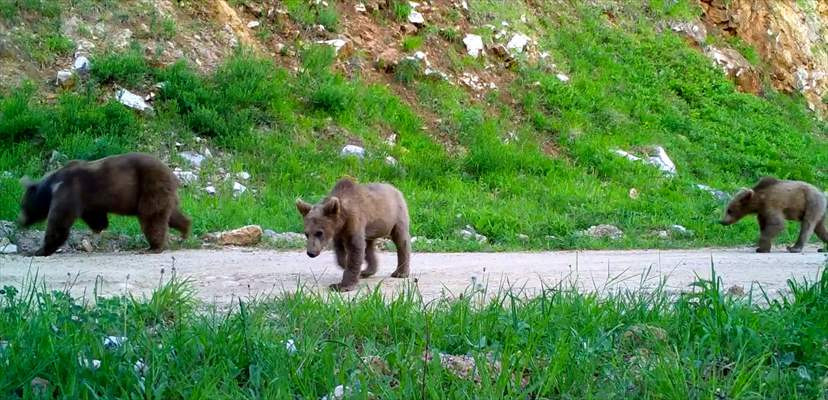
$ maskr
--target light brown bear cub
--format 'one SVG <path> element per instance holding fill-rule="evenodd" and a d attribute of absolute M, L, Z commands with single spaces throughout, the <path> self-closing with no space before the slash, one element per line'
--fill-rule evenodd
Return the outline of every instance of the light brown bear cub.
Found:
<path fill-rule="evenodd" d="M 795 220 L 801 223 L 800 233 L 797 242 L 787 249 L 793 253 L 801 252 L 805 244 L 814 232 L 821 239 L 828 244 L 828 232 L 824 224 L 826 209 L 826 198 L 824 193 L 808 183 L 798 181 L 780 180 L 770 177 L 764 177 L 751 189 L 743 189 L 729 203 L 724 217 L 720 224 L 727 225 L 735 223 L 748 214 L 756 214 L 760 228 L 760 237 L 757 252 L 763 253 L 770 252 L 773 240 L 784 229 L 786 220 Z M 821 248 L 820 253 L 827 250 Z"/>
<path fill-rule="evenodd" d="M 330 285 L 331 289 L 338 291 L 348 291 L 355 288 L 360 277 L 369 277 L 375 274 L 378 268 L 378 263 L 375 251 L 375 239 L 390 237 L 397 247 L 397 268 L 390 276 L 403 279 L 409 275 L 409 269 L 411 246 L 409 232 L 409 216 L 406 202 L 401 192 L 389 184 L 358 184 L 348 179 L 343 179 L 338 182 L 327 197 L 314 206 L 298 199 L 296 205 L 304 220 L 304 229 L 307 240 L 307 254 L 312 258 L 318 256 L 328 243 L 332 241 L 338 265 L 345 270 L 341 282 Z M 362 270 L 363 259 L 367 264 L 366 270 Z"/>
<path fill-rule="evenodd" d="M 167 166 L 152 156 L 140 153 L 128 153 L 88 162 L 75 160 L 37 182 L 31 182 L 24 178 L 25 191 L 21 204 L 20 224 L 25 227 L 47 219 L 47 227 L 43 246 L 33 254 L 37 256 L 47 256 L 52 254 L 67 240 L 71 227 L 78 218 L 82 219 L 94 233 L 98 233 L 108 228 L 108 213 L 138 216 L 143 233 L 150 244 L 149 252 L 162 252 L 165 246 L 169 227 L 176 229 L 186 238 L 189 234 L 191 222 L 180 210 L 177 192 L 178 181 Z"/>

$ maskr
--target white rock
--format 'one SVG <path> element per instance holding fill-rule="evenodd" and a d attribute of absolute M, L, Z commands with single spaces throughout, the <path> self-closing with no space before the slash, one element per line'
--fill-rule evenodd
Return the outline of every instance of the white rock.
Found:
<path fill-rule="evenodd" d="M 346 157 L 351 156 L 355 156 L 359 158 L 364 158 L 365 154 L 365 148 L 355 145 L 350 145 L 350 144 L 343 147 L 340 153 L 341 156 Z"/>
<path fill-rule="evenodd" d="M 234 182 L 233 185 L 233 192 L 235 197 L 237 197 L 247 191 L 247 187 L 238 182 Z"/>
<path fill-rule="evenodd" d="M 130 92 L 125 89 L 119 89 L 116 93 L 115 97 L 119 102 L 128 107 L 141 111 L 152 111 L 153 107 L 146 103 L 143 97 Z"/>
<path fill-rule="evenodd" d="M 94 359 L 90 360 L 86 358 L 78 356 L 78 360 L 79 364 L 82 367 L 90 369 L 95 370 L 99 369 L 101 365 L 101 361 L 99 360 Z"/>
<path fill-rule="evenodd" d="M 86 57 L 81 55 L 77 57 L 74 61 L 72 69 L 80 73 L 85 73 L 89 71 L 90 67 L 90 60 Z"/>
<path fill-rule="evenodd" d="M 105 348 L 110 349 L 114 349 L 119 347 L 125 343 L 128 339 L 127 337 L 115 336 L 108 336 L 103 339 L 103 344 Z"/>
<path fill-rule="evenodd" d="M 591 226 L 590 228 L 585 231 L 581 232 L 581 234 L 591 237 L 596 238 L 609 238 L 615 240 L 620 239 L 623 235 L 623 231 L 617 227 L 613 225 L 602 224 L 602 225 Z"/>
<path fill-rule="evenodd" d="M 333 392 L 329 395 L 323 396 L 320 400 L 340 400 L 345 398 L 346 394 L 350 394 L 351 390 L 349 387 L 343 385 L 339 385 L 334 388 Z"/>
<path fill-rule="evenodd" d="M 484 47 L 482 39 L 479 35 L 472 34 L 468 34 L 464 37 L 463 42 L 469 55 L 476 58 L 482 54 Z"/>
<path fill-rule="evenodd" d="M 142 361 L 144 360 L 137 360 L 134 364 L 133 368 L 134 368 L 135 373 L 141 376 L 145 376 L 147 374 L 148 370 L 148 366 Z"/>
<path fill-rule="evenodd" d="M 387 156 L 385 159 L 385 163 L 388 165 L 392 166 L 396 166 L 398 162 L 397 161 L 394 157 L 390 156 Z"/>
<path fill-rule="evenodd" d="M 354 5 L 356 13 L 357 12 L 363 13 L 368 12 L 364 3 L 358 3 Z"/>
<path fill-rule="evenodd" d="M 212 153 L 211 153 L 210 149 L 205 147 L 202 152 L 205 158 L 210 158 L 212 157 Z"/>
<path fill-rule="evenodd" d="M 530 238 L 528 235 L 524 234 L 518 234 L 517 237 L 520 241 L 526 242 L 530 240 Z"/>
<path fill-rule="evenodd" d="M 506 45 L 507 49 L 518 53 L 524 52 L 523 51 L 530 41 L 529 37 L 521 33 L 515 33 L 511 39 Z"/>
<path fill-rule="evenodd" d="M 330 46 L 334 48 L 336 54 L 338 54 L 341 49 L 346 46 L 347 42 L 347 40 L 339 38 L 336 39 L 317 41 L 318 44 L 322 44 Z"/>
<path fill-rule="evenodd" d="M 11 243 L 9 239 L 4 237 L 0 239 L 0 254 L 14 254 L 18 252 L 18 248 L 16 244 Z"/>
<path fill-rule="evenodd" d="M 190 151 L 179 152 L 179 156 L 189 162 L 192 166 L 196 168 L 200 168 L 202 164 L 206 159 L 207 157 L 198 153 Z"/>
<path fill-rule="evenodd" d="M 235 175 L 240 179 L 244 180 L 248 180 L 252 177 L 251 176 L 248 172 L 244 171 L 240 172 Z"/>
<path fill-rule="evenodd" d="M 294 354 L 298 351 L 295 345 L 295 341 L 293 339 L 289 339 L 285 341 L 285 347 L 289 354 Z"/>
<path fill-rule="evenodd" d="M 721 201 L 727 200 L 728 199 L 728 195 L 724 192 L 703 184 L 696 184 L 695 186 L 699 189 L 705 191 L 709 193 L 717 199 Z"/>
<path fill-rule="evenodd" d="M 248 22 L 247 27 L 251 29 L 257 28 L 260 24 L 260 22 L 255 20 Z"/>
<path fill-rule="evenodd" d="M 569 82 L 570 78 L 568 75 L 560 73 L 559 72 L 556 76 L 560 81 L 565 83 L 568 82 Z"/>
<path fill-rule="evenodd" d="M 676 167 L 672 160 L 668 156 L 665 149 L 659 145 L 655 150 L 656 154 L 648 158 L 646 162 L 655 166 L 659 169 L 666 174 L 671 175 L 676 175 L 677 172 Z"/>
<path fill-rule="evenodd" d="M 211 195 L 215 195 L 216 193 L 217 192 L 215 187 L 211 185 L 208 186 L 204 188 L 204 190 L 207 194 Z"/>
<path fill-rule="evenodd" d="M 631 161 L 639 161 L 642 159 L 625 151 L 619 149 L 612 151 L 616 154 L 625 158 L 626 158 Z"/>
<path fill-rule="evenodd" d="M 671 230 L 681 235 L 688 236 L 693 236 L 694 232 L 681 225 L 675 224 L 671 226 Z"/>
<path fill-rule="evenodd" d="M 413 24 L 416 25 L 421 25 L 425 24 L 425 20 L 423 15 L 420 12 L 416 11 L 412 8 L 412 9 L 408 16 L 408 21 Z"/>
<path fill-rule="evenodd" d="M 68 86 L 71 82 L 74 77 L 73 71 L 63 69 L 65 70 L 59 70 L 56 75 L 56 85 L 61 86 Z"/>
<path fill-rule="evenodd" d="M 198 175 L 191 171 L 186 171 L 179 169 L 181 168 L 177 168 L 172 172 L 177 178 L 182 185 L 186 186 L 198 180 Z"/>

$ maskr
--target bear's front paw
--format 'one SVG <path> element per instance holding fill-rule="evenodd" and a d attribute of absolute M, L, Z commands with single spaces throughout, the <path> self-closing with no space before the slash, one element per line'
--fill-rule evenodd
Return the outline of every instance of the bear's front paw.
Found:
<path fill-rule="evenodd" d="M 353 284 L 348 285 L 340 283 L 335 283 L 337 284 L 332 284 L 328 287 L 332 290 L 338 292 L 345 292 L 353 290 L 356 286 L 357 285 Z"/>
<path fill-rule="evenodd" d="M 828 252 L 828 248 L 821 248 L 817 251 L 820 253 L 824 253 Z"/>
<path fill-rule="evenodd" d="M 793 247 L 787 247 L 787 250 L 791 253 L 800 253 L 804 250 L 803 249 L 802 247 L 791 246 Z"/>
<path fill-rule="evenodd" d="M 44 257 L 49 255 L 44 248 L 41 248 L 29 254 L 30 256 L 39 257 Z"/>
<path fill-rule="evenodd" d="M 409 276 L 409 272 L 407 271 L 394 271 L 391 275 L 391 277 L 396 278 L 406 278 Z"/>
<path fill-rule="evenodd" d="M 770 253 L 770 249 L 768 248 L 757 248 L 756 251 L 756 253 Z"/>
<path fill-rule="evenodd" d="M 149 248 L 147 249 L 141 250 L 140 249 L 139 254 L 159 254 L 163 252 L 165 250 L 162 248 Z"/>

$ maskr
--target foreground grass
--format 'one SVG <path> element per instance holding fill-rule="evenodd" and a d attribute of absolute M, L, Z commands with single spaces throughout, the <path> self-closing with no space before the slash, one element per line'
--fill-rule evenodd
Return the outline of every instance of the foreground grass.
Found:
<path fill-rule="evenodd" d="M 184 62 L 161 68 L 137 46 L 123 52 L 93 55 L 91 76 L 72 90 L 62 91 L 55 102 L 43 103 L 31 86 L 0 92 L 0 138 L 5 142 L 0 161 L 0 193 L 0 219 L 14 219 L 21 191 L 16 179 L 23 175 L 42 176 L 54 151 L 71 158 L 91 159 L 128 151 L 148 151 L 186 168 L 177 152 L 208 147 L 224 154 L 207 161 L 197 182 L 182 191 L 184 210 L 193 216 L 196 235 L 253 223 L 278 231 L 299 231 L 302 223 L 292 204 L 297 196 L 316 201 L 343 175 L 365 181 L 389 181 L 404 191 L 411 206 L 413 235 L 437 240 L 416 242 L 416 250 L 441 250 L 678 247 L 746 244 L 755 241 L 757 228 L 751 220 L 727 229 L 716 224 L 723 204 L 695 186 L 698 182 L 731 192 L 766 175 L 807 180 L 824 188 L 828 153 L 825 143 L 826 125 L 813 119 L 800 100 L 769 91 L 765 99 L 739 93 L 722 73 L 670 31 L 658 32 L 653 22 L 642 18 L 620 26 L 608 25 L 601 14 L 587 7 L 563 17 L 539 5 L 538 23 L 549 28 L 538 43 L 557 62 L 557 71 L 521 60 L 514 71 L 517 78 L 510 86 L 490 93 L 484 101 L 473 101 L 466 89 L 412 75 L 405 82 L 417 93 L 416 104 L 440 118 L 434 132 L 422 128 L 429 122 L 387 87 L 347 78 L 331 69 L 335 57 L 329 48 L 304 47 L 301 72 L 293 72 L 241 51 L 206 77 Z M 652 167 L 620 158 L 610 152 L 618 147 L 642 155 L 652 145 L 663 145 L 678 165 L 678 176 L 669 179 Z M 154 115 L 139 115 L 111 100 L 114 84 L 142 93 L 158 91 Z M 496 11 L 497 18 L 512 18 L 526 13 L 521 3 L 472 2 L 473 9 Z M 231 173 L 246 171 L 252 174 L 248 192 L 237 199 L 232 195 L 231 182 L 220 179 L 220 167 Z M 593 239 L 579 233 L 597 224 L 617 224 L 626 234 L 621 240 Z M 343 144 L 360 141 L 368 152 L 365 160 L 338 157 Z M 490 239 L 486 244 L 458 239 L 456 232 L 468 224 Z M 134 234 L 139 232 L 135 219 L 113 218 L 112 230 Z M 692 230 L 694 235 L 658 236 L 675 223 Z M 210 183 L 219 188 L 219 196 L 209 196 L 202 189 Z M 474 13 L 477 23 L 486 23 L 486 12 Z M 793 225 L 779 241 L 792 241 Z M 572 79 L 562 83 L 556 76 L 563 71 Z M 397 166 L 385 163 L 387 155 L 399 160 Z M 481 63 L 471 62 L 463 68 L 481 68 Z M 630 198 L 631 188 L 640 196 Z"/>
<path fill-rule="evenodd" d="M 160 285 L 148 300 L 128 297 L 75 299 L 60 291 L 50 292 L 36 284 L 4 287 L 0 305 L 0 365 L 0 395 L 4 398 L 139 398 L 156 399 L 235 398 L 320 398 L 341 384 L 350 388 L 351 398 L 484 398 L 809 399 L 825 397 L 828 353 L 828 272 L 816 282 L 790 282 L 790 294 L 761 307 L 753 301 L 763 296 L 759 290 L 740 298 L 724 295 L 715 275 L 709 280 L 699 280 L 688 293 L 670 297 L 661 290 L 598 296 L 552 286 L 531 300 L 510 292 L 500 292 L 489 301 L 479 288 L 458 299 L 423 304 L 414 288 L 387 300 L 374 291 L 349 300 L 338 295 L 322 296 L 303 291 L 267 299 L 241 299 L 224 311 L 196 302 L 189 282 L 174 278 Z M 479 367 L 462 373 L 457 365 L 440 364 L 440 355 L 469 355 Z M 36 393 L 29 384 L 36 377 L 50 381 L 47 390 Z M 107 335 L 127 338 L 119 345 L 104 345 Z M 98 369 L 84 365 L 99 359 Z"/>

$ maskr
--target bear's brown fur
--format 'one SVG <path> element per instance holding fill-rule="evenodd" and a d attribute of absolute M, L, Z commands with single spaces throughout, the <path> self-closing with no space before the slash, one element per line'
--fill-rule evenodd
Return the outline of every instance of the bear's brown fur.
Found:
<path fill-rule="evenodd" d="M 338 265 L 345 270 L 340 283 L 330 285 L 331 289 L 338 291 L 346 291 L 354 289 L 360 278 L 374 275 L 379 267 L 375 251 L 375 239 L 390 237 L 397 247 L 397 268 L 390 276 L 403 279 L 409 275 L 409 269 L 411 246 L 409 232 L 409 216 L 406 202 L 401 192 L 389 184 L 358 184 L 348 179 L 343 179 L 338 182 L 328 196 L 314 206 L 297 199 L 296 206 L 304 220 L 304 228 L 307 239 L 307 254 L 311 257 L 316 257 L 332 240 Z M 366 270 L 361 270 L 363 260 L 367 263 Z"/>
<path fill-rule="evenodd" d="M 82 219 L 94 233 L 98 233 L 108 228 L 108 213 L 137 216 L 144 234 L 150 246 L 149 252 L 162 252 L 166 244 L 168 226 L 176 229 L 186 238 L 190 231 L 190 220 L 180 211 L 177 191 L 178 181 L 167 166 L 151 155 L 138 152 L 108 157 L 91 162 L 74 160 L 37 182 L 30 182 L 24 178 L 25 191 L 21 204 L 20 224 L 25 227 L 47 219 L 47 227 L 43 246 L 33 254 L 37 256 L 47 256 L 52 254 L 67 240 L 70 229 L 78 218 Z"/>
<path fill-rule="evenodd" d="M 826 198 L 824 193 L 808 183 L 797 181 L 781 180 L 771 177 L 764 177 L 751 189 L 745 189 L 739 192 L 730 202 L 721 223 L 726 226 L 732 224 L 749 214 L 756 214 L 760 228 L 760 236 L 757 251 L 762 253 L 769 252 L 774 238 L 784 229 L 786 220 L 792 220 L 801 222 L 800 233 L 797 242 L 787 249 L 791 252 L 800 252 L 813 232 L 822 240 L 828 244 L 828 232 L 824 224 L 826 209 Z"/>

